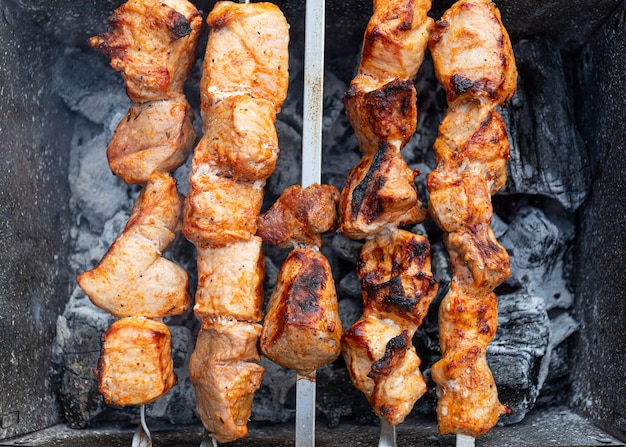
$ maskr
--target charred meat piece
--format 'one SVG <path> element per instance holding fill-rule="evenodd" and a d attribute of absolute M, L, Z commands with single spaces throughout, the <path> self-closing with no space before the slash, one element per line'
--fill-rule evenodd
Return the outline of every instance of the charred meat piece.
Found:
<path fill-rule="evenodd" d="M 426 15 L 431 5 L 430 0 L 401 1 L 383 0 L 374 0 L 374 12 L 365 31 L 359 70 L 344 98 L 346 113 L 353 128 L 360 148 L 366 154 L 373 154 L 383 142 L 392 142 L 402 148 L 415 132 L 417 114 L 415 89 L 412 82 L 424 58 L 427 43 L 434 21 Z"/>
<path fill-rule="evenodd" d="M 421 362 L 410 340 L 412 335 L 390 320 L 384 321 L 373 315 L 363 317 L 347 330 L 341 341 L 343 354 L 353 385 L 364 393 L 371 407 L 378 416 L 384 418 L 392 425 L 397 425 L 403 422 L 412 409 L 415 403 L 426 391 L 427 387 L 419 368 Z"/>
<path fill-rule="evenodd" d="M 490 0 L 461 0 L 453 5 L 436 24 L 429 43 L 437 78 L 446 92 L 449 103 L 453 103 L 462 98 L 479 98 L 495 104 L 502 104 L 512 97 L 516 88 L 517 70 L 509 36 L 502 24 L 499 11 Z"/>
<path fill-rule="evenodd" d="M 293 185 L 285 189 L 279 198 L 268 211 L 257 218 L 257 234 L 267 242 L 282 247 L 292 247 L 300 244 L 322 246 L 322 234 L 336 229 L 337 223 L 337 207 L 339 199 L 339 193 L 334 186 L 317 184 L 313 184 L 303 189 L 300 185 Z"/>
<path fill-rule="evenodd" d="M 173 371 L 173 363 L 171 357 L 170 334 L 167 326 L 160 322 L 139 316 L 118 319 L 102 336 L 102 349 L 96 372 L 99 383 L 99 390 L 107 404 L 120 406 L 149 404 L 168 392 L 176 383 L 176 377 Z"/>
<path fill-rule="evenodd" d="M 313 371 L 321 366 L 337 359 L 340 354 L 340 341 L 343 331 L 339 316 L 335 286 L 329 262 L 316 247 L 294 248 L 285 260 L 278 275 L 277 284 L 270 298 L 260 339 L 260 349 L 264 355 L 279 365 L 305 373 Z"/>
<path fill-rule="evenodd" d="M 184 313 L 192 304 L 188 289 L 188 276 L 185 270 L 176 264 L 162 257 L 162 253 L 173 241 L 180 228 L 182 213 L 182 201 L 177 192 L 175 180 L 169 174 L 159 174 L 154 176 L 141 193 L 133 209 L 124 230 L 94 269 L 80 274 L 77 278 L 78 283 L 95 305 L 118 317 L 138 315 L 157 318 Z"/>
<path fill-rule="evenodd" d="M 88 44 L 110 56 L 110 66 L 121 73 L 125 81 L 127 93 L 133 102 L 141 102 L 168 99 L 182 93 L 184 83 L 195 60 L 195 49 L 202 26 L 202 16 L 192 3 L 185 0 L 129 0 L 118 8 L 109 18 L 109 31 L 90 39 Z"/>
<path fill-rule="evenodd" d="M 364 316 L 373 315 L 381 319 L 390 319 L 400 326 L 409 329 L 411 336 L 421 324 L 437 291 L 437 284 L 431 273 L 430 254 L 430 244 L 425 237 L 401 230 L 388 233 L 381 233 L 364 244 L 357 262 L 357 274 L 361 282 L 364 304 Z"/>
<path fill-rule="evenodd" d="M 157 172 L 172 172 L 186 161 L 195 142 L 196 136 L 192 122 L 194 113 L 183 95 L 177 95 L 171 99 L 132 104 L 127 114 L 117 126 L 107 150 L 107 157 L 112 171 L 126 183 L 131 184 L 145 184 Z"/>
<path fill-rule="evenodd" d="M 419 200 L 414 180 L 416 173 L 409 168 L 401 155 L 398 147 L 391 144 L 382 144 L 378 151 L 372 155 L 365 155 L 349 174 L 341 194 L 339 209 L 341 214 L 339 229 L 341 234 L 352 239 L 362 239 L 384 230 L 399 226 L 423 221 L 426 215 L 426 211 Z"/>
<path fill-rule="evenodd" d="M 364 305 L 363 315 L 342 337 L 342 351 L 353 385 L 364 393 L 375 413 L 392 425 L 401 424 L 427 388 L 419 368 L 421 362 L 411 342 L 414 332 L 420 324 L 436 291 L 436 286 L 430 271 L 429 244 L 423 238 L 397 229 L 401 226 L 424 221 L 427 212 L 419 200 L 414 180 L 418 173 L 409 168 L 400 152 L 415 132 L 417 118 L 416 93 L 413 80 L 423 60 L 433 21 L 427 14 L 431 6 L 430 0 L 374 0 L 374 12 L 365 31 L 359 70 L 344 98 L 346 112 L 364 156 L 349 174 L 340 197 L 340 234 L 353 239 L 367 239 L 357 263 L 357 273 L 361 282 Z"/>
<path fill-rule="evenodd" d="M 415 132 L 417 120 L 416 93 L 412 80 L 399 80 L 395 79 L 384 85 L 378 89 L 367 92 L 359 90 L 362 86 L 357 83 L 352 83 L 350 88 L 344 96 L 345 109 L 361 150 L 368 155 L 376 153 L 381 145 L 387 142 L 393 142 L 398 146 L 403 148 Z"/>

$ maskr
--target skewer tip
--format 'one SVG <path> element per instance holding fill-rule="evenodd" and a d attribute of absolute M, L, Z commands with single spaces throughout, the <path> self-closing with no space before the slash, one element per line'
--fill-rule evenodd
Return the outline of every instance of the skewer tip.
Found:
<path fill-rule="evenodd" d="M 475 438 L 473 437 L 462 434 L 456 434 L 456 447 L 474 447 L 475 445 Z"/>

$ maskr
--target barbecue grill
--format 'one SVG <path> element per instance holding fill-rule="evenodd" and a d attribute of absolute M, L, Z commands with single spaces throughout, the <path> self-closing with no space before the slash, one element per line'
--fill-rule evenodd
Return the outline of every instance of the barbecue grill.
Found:
<path fill-rule="evenodd" d="M 508 184 L 494 199 L 494 231 L 512 256 L 512 277 L 498 289 L 500 328 L 487 354 L 503 401 L 514 409 L 492 432 L 476 440 L 478 445 L 618 445 L 626 440 L 626 321 L 624 317 L 626 210 L 620 200 L 625 191 L 624 125 L 626 56 L 625 3 L 618 0 L 539 1 L 496 1 L 512 39 L 520 73 L 518 92 L 504 111 L 512 146 Z M 129 445 L 140 411 L 106 407 L 97 392 L 94 372 L 99 352 L 99 336 L 113 320 L 90 304 L 75 284 L 75 275 L 96 263 L 123 226 L 139 189 L 122 183 L 109 172 L 104 152 L 112 131 L 130 105 L 120 76 L 108 66 L 106 58 L 87 47 L 86 38 L 106 30 L 106 18 L 121 1 L 56 1 L 0 0 L 0 211 L 2 215 L 0 249 L 0 445 Z M 356 68 L 363 31 L 371 13 L 371 0 L 326 2 L 326 65 L 322 180 L 341 188 L 347 172 L 360 155 L 342 110 L 341 97 Z M 180 382 L 167 396 L 146 408 L 155 445 L 198 446 L 203 430 L 194 412 L 194 397 L 186 369 L 198 329 L 192 313 L 166 320 L 172 331 L 175 367 Z M 351 387 L 341 360 L 318 371 L 318 445 L 376 445 L 378 422 L 362 396 Z M 291 25 L 290 93 L 277 122 L 281 155 L 266 188 L 267 207 L 285 187 L 300 181 L 305 1 L 277 1 Z M 266 361 L 265 382 L 255 398 L 250 436 L 232 445 L 292 445 L 295 376 Z M 419 113 L 418 131 L 403 153 L 409 165 L 423 172 L 417 181 L 423 199 L 425 174 L 434 167 L 431 146 L 445 108 L 445 95 L 436 82 L 428 57 L 416 79 Z M 360 315 L 360 293 L 353 269 L 358 244 L 334 235 L 326 235 L 323 249 L 334 266 L 343 322 L 348 327 Z M 433 415 L 434 384 L 398 431 L 398 445 L 453 445 L 454 437 L 439 437 Z M 437 358 L 436 300 L 415 341 L 426 371 Z M 443 295 L 448 279 L 446 255 L 434 226 L 428 223 L 412 229 L 429 235 L 433 244 L 433 266 Z M 194 274 L 194 248 L 181 238 L 167 254 Z M 267 292 L 286 252 L 267 246 Z M 193 107 L 198 111 L 200 63 L 195 65 L 185 91 Z M 430 15 L 437 20 L 452 1 L 434 1 Z M 176 175 L 184 194 L 189 165 L 181 167 Z M 206 14 L 214 1 L 194 1 Z M 197 50 L 202 58 L 205 38 Z"/>

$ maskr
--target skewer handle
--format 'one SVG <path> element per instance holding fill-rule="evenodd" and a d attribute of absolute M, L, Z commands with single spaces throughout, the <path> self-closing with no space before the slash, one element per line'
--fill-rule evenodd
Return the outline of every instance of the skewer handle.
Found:
<path fill-rule="evenodd" d="M 325 16 L 325 0 L 306 0 L 305 35 L 304 78 L 302 149 L 302 187 L 321 182 L 322 136 L 324 60 Z"/>

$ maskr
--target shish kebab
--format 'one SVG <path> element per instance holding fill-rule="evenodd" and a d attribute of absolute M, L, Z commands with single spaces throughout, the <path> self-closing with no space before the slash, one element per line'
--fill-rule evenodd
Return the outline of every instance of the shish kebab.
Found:
<path fill-rule="evenodd" d="M 195 149 L 190 177 L 190 190 L 185 202 L 183 233 L 198 249 L 198 282 L 194 312 L 202 327 L 189 366 L 191 381 L 195 388 L 197 411 L 204 426 L 215 442 L 230 442 L 247 435 L 247 422 L 250 416 L 254 392 L 260 387 L 263 370 L 257 348 L 262 316 L 264 263 L 261 238 L 256 236 L 257 218 L 261 208 L 265 181 L 273 171 L 279 150 L 274 122 L 287 93 L 289 25 L 278 7 L 270 3 L 239 4 L 227 1 L 217 2 L 206 19 L 210 29 L 203 65 L 201 84 L 201 109 L 204 135 Z"/>
<path fill-rule="evenodd" d="M 314 447 L 316 419 L 316 369 L 335 360 L 340 354 L 340 341 L 343 330 L 339 316 L 336 292 L 330 264 L 319 249 L 322 242 L 321 234 L 336 229 L 338 193 L 336 188 L 321 184 L 322 138 L 325 26 L 325 0 L 307 0 L 305 14 L 305 34 L 301 187 L 295 185 L 284 191 L 272 208 L 259 218 L 259 234 L 265 241 L 282 247 L 289 246 L 294 248 L 281 267 L 275 289 L 268 304 L 260 341 L 261 352 L 277 364 L 296 370 L 296 414 L 295 447 Z"/>
<path fill-rule="evenodd" d="M 486 348 L 497 329 L 497 299 L 492 290 L 510 275 L 509 255 L 497 241 L 490 226 L 492 215 L 491 196 L 504 186 L 506 179 L 506 163 L 509 157 L 509 146 L 505 123 L 496 109 L 512 97 L 516 89 L 517 71 L 510 40 L 501 20 L 499 11 L 490 0 L 460 0 L 449 9 L 437 23 L 429 43 L 436 76 L 447 94 L 448 110 L 439 127 L 439 133 L 434 145 L 437 168 L 428 175 L 427 186 L 430 193 L 429 207 L 432 218 L 444 232 L 444 242 L 450 257 L 452 276 L 450 288 L 441 304 L 439 312 L 439 332 L 442 357 L 431 369 L 432 378 L 437 383 L 438 403 L 437 411 L 440 433 L 456 433 L 458 445 L 473 445 L 473 438 L 489 431 L 509 408 L 499 402 L 495 383 L 486 361 Z"/>
<path fill-rule="evenodd" d="M 364 306 L 363 315 L 342 337 L 342 350 L 353 385 L 364 393 L 376 415 L 381 418 L 380 446 L 395 445 L 395 426 L 403 422 L 417 401 L 426 391 L 427 387 L 419 368 L 421 362 L 412 343 L 412 337 L 424 318 L 438 288 L 430 270 L 430 246 L 426 238 L 397 227 L 423 221 L 427 214 L 418 197 L 414 179 L 417 174 L 408 167 L 400 151 L 415 132 L 417 121 L 416 93 L 413 81 L 424 57 L 434 21 L 426 15 L 431 6 L 430 0 L 374 0 L 374 12 L 365 31 L 359 70 L 344 98 L 346 112 L 364 157 L 350 172 L 341 194 L 339 231 L 345 236 L 354 239 L 366 239 L 357 261 L 357 273 L 361 282 Z"/>
<path fill-rule="evenodd" d="M 175 180 L 168 174 L 185 162 L 195 138 L 192 122 L 193 113 L 183 94 L 183 86 L 195 59 L 195 50 L 202 24 L 201 14 L 192 4 L 184 0 L 131 0 L 118 8 L 109 18 L 109 31 L 88 40 L 90 45 L 110 56 L 112 68 L 122 73 L 128 95 L 133 102 L 126 116 L 117 126 L 106 152 L 111 170 L 126 183 L 144 186 L 122 233 L 111 246 L 95 268 L 79 275 L 76 280 L 94 304 L 119 318 L 102 336 L 102 350 L 96 370 L 100 392 L 108 405 L 141 405 L 141 422 L 133 439 L 133 446 L 151 444 L 150 434 L 145 423 L 145 405 L 163 396 L 176 382 L 171 356 L 170 333 L 162 318 L 183 313 L 191 306 L 187 274 L 180 266 L 160 256 L 181 229 L 182 201 L 177 191 Z"/>

